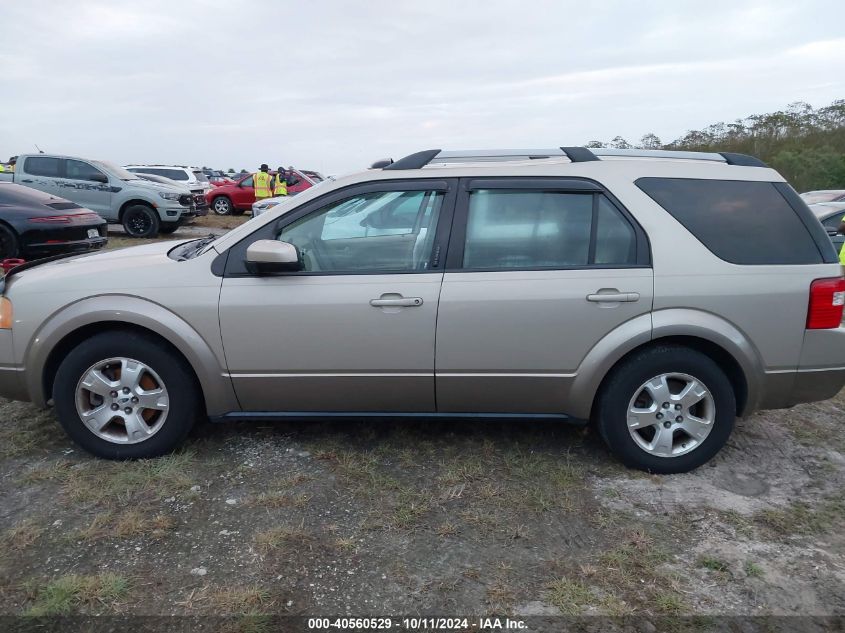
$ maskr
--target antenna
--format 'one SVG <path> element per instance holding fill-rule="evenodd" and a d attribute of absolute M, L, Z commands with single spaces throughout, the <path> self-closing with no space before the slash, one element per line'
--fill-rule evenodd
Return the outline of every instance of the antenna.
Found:
<path fill-rule="evenodd" d="M 43 154 L 44 153 L 43 150 L 40 149 L 37 144 L 34 144 L 35 148 L 37 149 L 39 153 Z"/>

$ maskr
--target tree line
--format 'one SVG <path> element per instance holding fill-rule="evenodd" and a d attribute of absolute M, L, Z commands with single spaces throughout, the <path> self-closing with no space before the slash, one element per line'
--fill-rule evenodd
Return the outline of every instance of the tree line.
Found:
<path fill-rule="evenodd" d="M 778 171 L 799 191 L 822 189 L 845 189 L 845 99 L 834 101 L 831 105 L 815 109 L 807 103 L 797 102 L 778 112 L 749 116 L 731 123 L 715 123 L 701 130 L 690 131 L 680 138 L 665 144 L 653 133 L 645 134 L 636 145 L 619 136 L 609 142 L 591 141 L 585 146 L 594 147 L 681 150 L 712 152 L 725 151 L 749 154 L 759 158 Z"/>

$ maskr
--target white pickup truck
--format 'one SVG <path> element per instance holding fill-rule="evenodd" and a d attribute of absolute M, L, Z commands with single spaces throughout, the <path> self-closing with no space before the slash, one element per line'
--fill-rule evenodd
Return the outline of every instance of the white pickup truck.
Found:
<path fill-rule="evenodd" d="M 172 233 L 188 218 L 196 214 L 195 202 L 192 196 L 181 188 L 141 179 L 135 174 L 107 162 L 60 155 L 33 154 L 18 156 L 14 172 L 0 172 L 0 180 L 7 180 L 70 200 L 94 211 L 109 222 L 122 224 L 128 235 L 135 237 L 152 237 L 160 233 Z"/>

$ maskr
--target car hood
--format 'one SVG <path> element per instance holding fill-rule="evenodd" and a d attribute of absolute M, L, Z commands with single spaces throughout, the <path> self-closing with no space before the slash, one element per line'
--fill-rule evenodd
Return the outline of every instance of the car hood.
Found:
<path fill-rule="evenodd" d="M 138 180 L 125 181 L 130 187 L 139 187 L 149 189 L 158 192 L 175 192 L 180 194 L 189 193 L 191 192 L 185 187 L 179 186 L 173 186 L 162 183 L 144 180 L 139 178 Z"/>
<path fill-rule="evenodd" d="M 133 286 L 133 280 L 138 279 L 137 271 L 149 271 L 152 267 L 173 265 L 178 267 L 179 263 L 166 256 L 173 248 L 190 240 L 175 240 L 88 254 L 73 255 L 50 261 L 18 272 L 12 271 L 6 281 L 6 292 L 15 291 L 24 291 L 43 292 L 48 287 L 60 289 L 67 280 L 73 279 L 73 287 L 78 288 L 102 289 L 117 284 L 124 284 L 129 287 Z M 106 277 L 113 283 L 104 283 Z"/>

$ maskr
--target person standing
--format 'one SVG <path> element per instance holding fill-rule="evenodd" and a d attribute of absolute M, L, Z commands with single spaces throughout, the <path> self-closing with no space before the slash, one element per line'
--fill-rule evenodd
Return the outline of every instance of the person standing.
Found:
<path fill-rule="evenodd" d="M 287 196 L 287 173 L 285 169 L 280 166 L 277 171 L 274 182 L 274 196 Z"/>
<path fill-rule="evenodd" d="M 267 164 L 262 164 L 258 172 L 253 175 L 253 182 L 255 198 L 259 200 L 272 197 L 271 184 L 271 177 L 269 173 L 269 168 Z"/>

